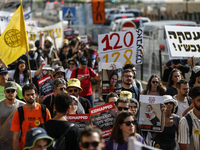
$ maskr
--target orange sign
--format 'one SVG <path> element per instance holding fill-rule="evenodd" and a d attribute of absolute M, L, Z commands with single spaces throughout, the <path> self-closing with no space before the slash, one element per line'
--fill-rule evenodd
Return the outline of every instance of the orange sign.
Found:
<path fill-rule="evenodd" d="M 105 19 L 105 15 L 104 4 L 104 0 L 92 0 L 92 4 L 93 18 L 93 23 L 96 24 L 103 23 L 104 21 L 104 24 L 106 20 Z"/>

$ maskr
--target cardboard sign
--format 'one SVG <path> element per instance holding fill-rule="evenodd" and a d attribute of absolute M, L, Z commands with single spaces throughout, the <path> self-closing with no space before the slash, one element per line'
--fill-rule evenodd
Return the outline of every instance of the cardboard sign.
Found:
<path fill-rule="evenodd" d="M 115 62 L 117 63 L 102 63 L 102 95 L 107 95 L 111 92 L 116 92 L 114 93 L 120 94 L 122 85 L 122 64 L 119 62 Z"/>
<path fill-rule="evenodd" d="M 123 66 L 129 63 L 137 65 L 138 64 L 142 64 L 143 60 L 143 56 L 141 52 L 143 48 L 142 41 L 143 34 L 141 29 L 137 29 L 131 31 L 121 32 L 105 34 L 98 35 L 99 55 L 100 56 L 99 71 L 101 70 L 101 63 L 118 62 L 123 62 Z"/>
<path fill-rule="evenodd" d="M 80 128 L 85 128 L 83 127 L 89 126 L 90 122 L 90 118 L 89 114 L 68 114 L 66 117 L 67 120 L 73 123 L 79 127 Z"/>
<path fill-rule="evenodd" d="M 160 132 L 162 131 L 163 121 L 163 114 L 161 110 L 161 106 L 163 105 L 164 101 L 164 100 L 163 96 L 159 96 L 145 95 L 140 95 L 140 109 L 139 118 L 139 122 L 141 125 L 141 130 L 146 131 Z"/>
<path fill-rule="evenodd" d="M 170 51 L 172 57 L 192 57 L 192 56 L 196 57 L 200 57 L 200 38 L 199 27 L 194 27 L 170 26 L 165 26 L 166 34 L 169 45 Z"/>
<path fill-rule="evenodd" d="M 102 105 L 89 109 L 89 112 L 91 121 L 93 124 L 94 125 L 102 130 L 103 138 L 110 136 L 115 119 L 117 115 L 116 112 L 114 103 L 112 102 L 113 103 L 109 103 Z"/>
<path fill-rule="evenodd" d="M 104 4 L 104 0 L 92 0 L 92 5 L 93 19 L 93 24 L 98 24 L 107 22 L 106 21 L 105 17 L 105 13 L 104 9 L 105 11 L 104 7 L 105 9 Z"/>
<path fill-rule="evenodd" d="M 53 40 L 53 36 L 55 36 L 56 44 L 58 48 L 61 47 L 62 47 L 63 43 L 63 29 L 62 22 L 60 22 L 58 23 L 50 26 L 42 27 L 38 27 L 26 26 L 26 29 L 28 33 L 28 37 L 29 41 L 35 41 L 40 39 L 40 32 L 44 32 L 44 41 L 48 35 L 49 36 L 52 38 L 52 42 Z"/>
<path fill-rule="evenodd" d="M 37 81 L 38 83 L 39 89 L 41 93 L 42 96 L 43 94 L 44 98 L 45 98 L 49 96 L 54 94 L 54 90 L 53 81 L 51 75 L 49 75 Z"/>
<path fill-rule="evenodd" d="M 82 43 L 87 43 L 88 42 L 87 35 L 83 35 L 79 38 L 81 38 L 80 41 L 84 42 Z"/>

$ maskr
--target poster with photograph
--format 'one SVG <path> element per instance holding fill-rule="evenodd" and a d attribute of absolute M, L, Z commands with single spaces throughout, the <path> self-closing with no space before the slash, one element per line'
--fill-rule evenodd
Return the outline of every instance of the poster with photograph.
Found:
<path fill-rule="evenodd" d="M 112 63 L 102 63 L 102 95 L 107 95 L 111 92 L 116 92 L 114 93 L 120 94 L 122 85 L 122 63 L 118 62 Z"/>
<path fill-rule="evenodd" d="M 163 121 L 163 114 L 161 110 L 161 106 L 163 105 L 164 101 L 164 100 L 163 96 L 144 95 L 140 95 L 140 109 L 139 118 L 139 122 L 141 126 L 141 130 L 146 131 L 160 132 L 162 131 Z"/>
<path fill-rule="evenodd" d="M 54 94 L 54 89 L 52 76 L 51 75 L 47 75 L 49 76 L 46 76 L 43 78 L 37 81 L 38 83 L 39 89 L 42 96 L 44 96 L 45 99 L 47 97 Z"/>
<path fill-rule="evenodd" d="M 114 123 L 116 116 L 117 116 L 114 103 L 113 102 L 105 104 L 89 109 L 90 119 L 93 124 L 94 125 L 102 130 L 103 138 L 109 137 L 111 133 Z"/>
<path fill-rule="evenodd" d="M 89 114 L 68 114 L 66 118 L 67 120 L 73 123 L 79 127 L 81 129 L 82 128 L 86 128 L 84 127 L 89 126 L 90 122 L 90 118 Z"/>

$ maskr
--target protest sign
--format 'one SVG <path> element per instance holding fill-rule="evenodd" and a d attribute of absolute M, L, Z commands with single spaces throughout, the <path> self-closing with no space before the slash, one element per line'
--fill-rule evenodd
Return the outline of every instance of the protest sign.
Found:
<path fill-rule="evenodd" d="M 67 120 L 73 123 L 79 127 L 80 128 L 85 128 L 83 127 L 89 126 L 90 122 L 90 118 L 89 114 L 68 114 L 66 118 Z"/>
<path fill-rule="evenodd" d="M 140 109 L 139 118 L 139 122 L 141 125 L 141 130 L 145 131 L 149 131 L 160 132 L 162 131 L 163 123 L 163 114 L 161 110 L 161 106 L 163 105 L 164 101 L 164 100 L 163 96 L 159 96 L 145 95 L 140 95 Z"/>
<path fill-rule="evenodd" d="M 80 37 L 80 41 L 84 42 L 82 43 L 87 43 L 88 42 L 87 35 L 81 35 Z"/>
<path fill-rule="evenodd" d="M 105 34 L 98 35 L 99 55 L 100 56 L 99 71 L 101 70 L 101 63 L 118 62 L 123 62 L 123 66 L 129 63 L 137 65 L 138 64 L 142 64 L 143 56 L 141 52 L 143 48 L 142 41 L 143 36 L 142 31 L 141 29 L 137 29 L 131 31 L 121 32 Z"/>
<path fill-rule="evenodd" d="M 102 105 L 89 109 L 89 112 L 91 121 L 93 124 L 94 125 L 102 130 L 103 138 L 110 136 L 115 119 L 117 115 L 116 114 L 115 106 L 113 102 L 109 103 Z"/>
<path fill-rule="evenodd" d="M 49 76 L 46 76 L 43 78 L 39 80 L 38 79 L 38 84 L 41 95 L 45 96 L 43 97 L 45 98 L 49 96 L 54 94 L 53 81 L 51 75 L 47 75 Z"/>
<path fill-rule="evenodd" d="M 166 34 L 170 49 L 171 56 L 174 57 L 192 57 L 192 56 L 196 57 L 200 57 L 200 38 L 199 27 L 193 27 L 171 26 L 165 26 Z"/>
<path fill-rule="evenodd" d="M 63 33 L 62 22 L 59 22 L 59 23 L 49 26 L 44 27 L 40 27 L 26 26 L 26 29 L 28 33 L 28 37 L 29 41 L 35 41 L 40 39 L 40 32 L 44 32 L 44 41 L 48 35 L 49 36 L 52 38 L 53 41 L 53 36 L 55 36 L 55 38 L 56 44 L 58 48 L 61 47 L 62 47 L 63 43 Z"/>
<path fill-rule="evenodd" d="M 118 62 L 114 63 L 102 63 L 102 95 L 108 95 L 110 92 L 114 92 L 120 94 L 122 85 L 122 63 Z"/>

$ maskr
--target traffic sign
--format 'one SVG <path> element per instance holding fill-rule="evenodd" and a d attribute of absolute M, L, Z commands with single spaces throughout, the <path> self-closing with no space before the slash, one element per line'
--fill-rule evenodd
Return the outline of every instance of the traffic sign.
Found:
<path fill-rule="evenodd" d="M 130 21 L 126 21 L 128 22 L 124 22 L 121 27 L 121 31 L 127 31 L 136 29 L 136 27 L 135 23 L 134 23 Z"/>
<path fill-rule="evenodd" d="M 67 20 L 74 21 L 76 20 L 76 8 L 74 7 L 64 7 L 62 8 L 63 12 L 63 20 Z"/>
<path fill-rule="evenodd" d="M 105 9 L 104 4 L 104 0 L 92 0 L 92 4 L 93 18 L 93 22 L 94 24 L 105 23 L 106 19 L 105 21 L 105 11 L 104 7 Z"/>

